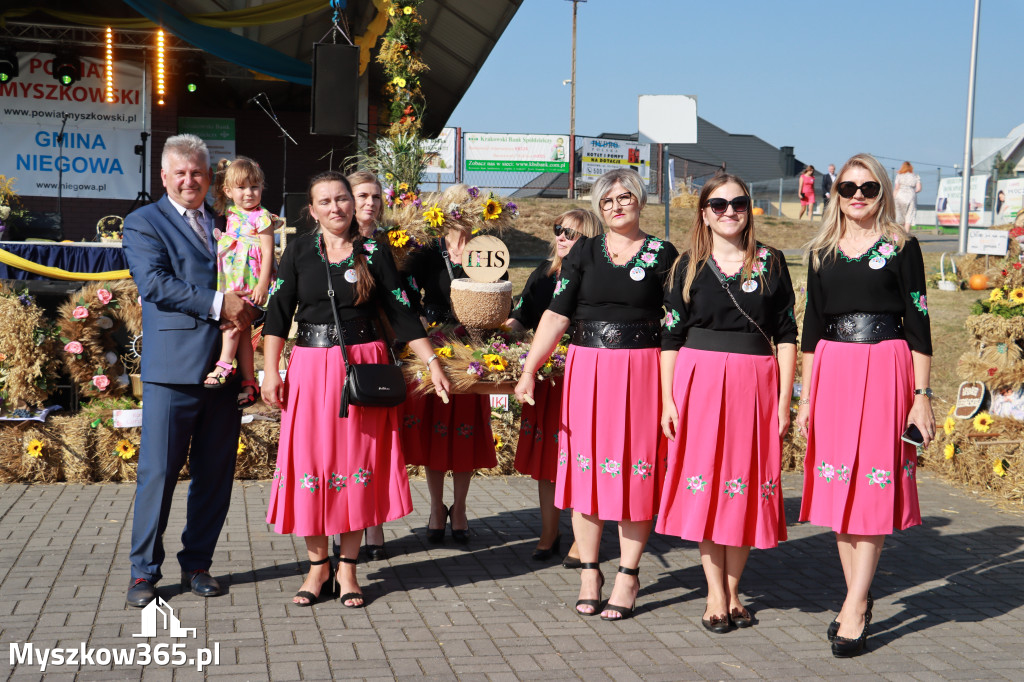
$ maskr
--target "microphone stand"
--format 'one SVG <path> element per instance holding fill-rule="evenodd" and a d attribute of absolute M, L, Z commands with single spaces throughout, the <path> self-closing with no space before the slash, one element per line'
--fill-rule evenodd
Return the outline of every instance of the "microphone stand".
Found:
<path fill-rule="evenodd" d="M 283 157 L 282 166 L 282 189 L 281 206 L 280 215 L 286 215 L 285 205 L 286 189 L 287 147 L 288 140 L 297 145 L 297 143 L 280 122 L 273 111 L 273 107 L 265 93 L 259 93 L 250 100 L 256 104 L 272 121 L 278 128 L 281 132 Z M 267 103 L 270 108 L 265 107 L 260 100 L 260 95 L 267 99 Z"/>
<path fill-rule="evenodd" d="M 58 187 L 57 202 L 58 226 L 63 234 L 62 200 L 63 154 L 64 132 L 67 120 L 70 116 L 66 113 L 62 113 L 62 124 L 57 138 L 58 146 L 58 156 L 57 160 L 58 172 Z"/>

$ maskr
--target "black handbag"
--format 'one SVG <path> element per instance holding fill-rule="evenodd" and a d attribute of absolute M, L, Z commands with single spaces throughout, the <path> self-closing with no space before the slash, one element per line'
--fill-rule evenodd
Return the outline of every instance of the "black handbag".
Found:
<path fill-rule="evenodd" d="M 393 407 L 402 403 L 406 397 L 406 383 L 401 369 L 389 346 L 388 352 L 394 362 L 386 364 L 352 364 L 349 360 L 344 339 L 344 332 L 336 309 L 335 294 L 331 278 L 330 265 L 325 258 L 325 266 L 327 271 L 328 291 L 331 309 L 334 317 L 345 368 L 345 379 L 341 391 L 339 418 L 347 418 L 349 404 L 366 407 Z"/>

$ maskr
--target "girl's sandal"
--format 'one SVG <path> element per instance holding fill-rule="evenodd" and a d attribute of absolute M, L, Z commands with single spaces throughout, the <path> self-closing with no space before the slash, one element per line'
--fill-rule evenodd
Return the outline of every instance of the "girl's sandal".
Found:
<path fill-rule="evenodd" d="M 242 390 L 243 392 L 239 394 L 237 402 L 239 408 L 245 408 L 254 404 L 259 400 L 260 392 L 258 385 L 255 380 L 243 380 L 241 383 Z"/>
<path fill-rule="evenodd" d="M 236 370 L 232 364 L 218 360 L 215 367 L 206 377 L 203 383 L 204 388 L 215 389 L 222 387 L 226 383 L 234 376 Z M 215 380 L 215 383 L 210 383 L 210 380 Z"/>

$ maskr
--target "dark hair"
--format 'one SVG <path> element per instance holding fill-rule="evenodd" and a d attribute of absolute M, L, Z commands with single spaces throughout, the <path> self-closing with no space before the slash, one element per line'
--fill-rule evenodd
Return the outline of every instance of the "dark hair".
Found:
<path fill-rule="evenodd" d="M 360 305 L 372 299 L 375 283 L 367 263 L 365 251 L 363 247 L 366 240 L 360 235 L 354 209 L 352 219 L 346 235 L 353 243 L 353 261 L 358 278 L 355 285 L 356 295 L 355 304 Z M 316 174 L 310 179 L 307 191 L 308 205 L 306 211 L 310 211 L 313 204 L 312 190 L 316 185 L 329 182 L 338 182 L 344 185 L 349 194 L 352 195 L 352 188 L 345 175 L 337 171 L 329 170 Z M 317 223 L 318 233 L 322 229 Z"/>

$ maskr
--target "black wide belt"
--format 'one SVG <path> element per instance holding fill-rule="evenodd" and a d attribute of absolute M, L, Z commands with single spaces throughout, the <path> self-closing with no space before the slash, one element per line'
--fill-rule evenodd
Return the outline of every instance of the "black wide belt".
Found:
<path fill-rule="evenodd" d="M 831 315 L 825 316 L 825 330 L 823 336 L 824 340 L 851 343 L 877 343 L 883 341 L 905 338 L 901 317 L 891 314 L 865 313 L 849 313 L 841 315 Z"/>
<path fill-rule="evenodd" d="M 660 323 L 656 321 L 645 321 L 621 323 L 615 322 L 576 320 L 576 327 L 571 339 L 572 344 L 585 347 L 615 349 L 630 349 L 659 348 L 661 342 Z"/>
<path fill-rule="evenodd" d="M 298 322 L 296 346 L 303 347 L 325 348 L 340 345 L 336 329 L 334 324 L 320 324 L 304 322 Z M 345 345 L 353 345 L 371 342 L 380 339 L 370 318 L 361 317 L 342 322 Z"/>
<path fill-rule="evenodd" d="M 684 347 L 692 349 L 762 356 L 771 356 L 773 352 L 770 344 L 762 334 L 756 333 L 729 331 L 720 331 L 701 328 L 689 328 Z"/>

